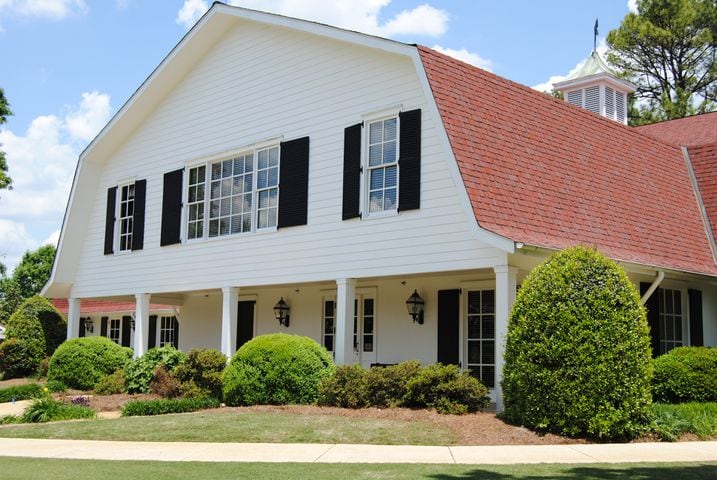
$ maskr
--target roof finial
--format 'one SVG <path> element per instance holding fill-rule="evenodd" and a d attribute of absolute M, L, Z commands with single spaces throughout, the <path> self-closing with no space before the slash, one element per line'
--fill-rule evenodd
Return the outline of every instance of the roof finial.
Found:
<path fill-rule="evenodd" d="M 593 51 L 596 51 L 597 39 L 599 33 L 598 32 L 598 19 L 596 18 L 594 26 L 594 47 Z"/>

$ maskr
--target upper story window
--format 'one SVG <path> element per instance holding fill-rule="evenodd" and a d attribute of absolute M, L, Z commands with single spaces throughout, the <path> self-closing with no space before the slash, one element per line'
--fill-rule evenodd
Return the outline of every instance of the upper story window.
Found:
<path fill-rule="evenodd" d="M 105 255 L 143 249 L 146 194 L 146 180 L 137 180 L 132 183 L 125 183 L 108 188 L 106 210 L 104 248 Z"/>
<path fill-rule="evenodd" d="M 119 224 L 119 251 L 127 251 L 132 249 L 133 222 L 135 197 L 135 185 L 133 184 L 124 185 L 120 187 L 119 212 L 118 218 Z"/>
<path fill-rule="evenodd" d="M 276 227 L 277 222 L 279 187 L 279 146 L 274 146 L 240 154 L 233 158 L 197 166 L 190 168 L 188 173 L 187 200 L 188 211 L 186 221 L 188 240 L 223 236 Z"/>
<path fill-rule="evenodd" d="M 386 119 L 369 123 L 368 148 L 368 213 L 387 211 L 396 211 L 397 207 L 398 191 L 398 144 L 397 140 L 398 120 L 397 116 Z"/>

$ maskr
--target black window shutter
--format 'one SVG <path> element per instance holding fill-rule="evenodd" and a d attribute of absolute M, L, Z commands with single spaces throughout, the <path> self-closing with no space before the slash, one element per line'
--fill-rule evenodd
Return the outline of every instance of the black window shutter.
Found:
<path fill-rule="evenodd" d="M 143 247 L 144 235 L 145 215 L 146 193 L 146 180 L 139 180 L 135 182 L 134 191 L 134 210 L 133 217 L 132 250 L 141 250 Z"/>
<path fill-rule="evenodd" d="M 308 190 L 309 162 L 309 137 L 301 138 L 281 143 L 279 189 L 280 187 L 277 228 L 280 228 L 307 224 Z"/>
<path fill-rule="evenodd" d="M 183 180 L 183 168 L 164 174 L 163 193 L 161 224 L 161 231 L 160 246 L 163 246 L 181 243 L 180 233 L 181 229 L 182 198 Z"/>
<path fill-rule="evenodd" d="M 175 317 L 172 317 L 173 329 L 173 344 L 174 348 L 178 349 L 179 347 L 179 324 L 178 320 L 175 315 Z"/>
<path fill-rule="evenodd" d="M 460 365 L 459 354 L 459 333 L 460 319 L 459 314 L 460 308 L 460 290 L 456 289 L 450 290 L 442 290 L 438 292 L 438 354 L 437 359 L 439 363 Z"/>
<path fill-rule="evenodd" d="M 399 112 L 400 124 L 399 173 L 399 211 L 411 210 L 420 208 L 421 159 L 421 109 Z"/>
<path fill-rule="evenodd" d="M 121 334 L 121 338 L 120 342 L 123 347 L 130 347 L 131 328 L 131 324 L 132 316 L 123 316 L 122 319 Z"/>
<path fill-rule="evenodd" d="M 253 327 L 254 315 L 255 301 L 238 301 L 237 322 L 237 330 L 236 349 L 238 350 L 240 347 L 253 338 Z"/>
<path fill-rule="evenodd" d="M 658 290 L 656 289 L 652 294 L 645 304 L 647 311 L 647 319 L 650 330 L 652 353 L 653 357 L 659 356 L 659 299 Z M 640 284 L 640 294 L 644 295 L 652 283 L 642 282 Z"/>
<path fill-rule="evenodd" d="M 688 292 L 690 332 L 690 346 L 703 346 L 703 325 L 702 302 L 702 294 L 700 290 L 689 289 Z"/>
<path fill-rule="evenodd" d="M 157 342 L 156 343 L 157 325 L 157 315 L 150 315 L 149 318 L 148 339 L 148 343 L 147 348 L 150 349 L 155 347 Z"/>
<path fill-rule="evenodd" d="M 107 337 L 108 323 L 108 317 L 101 317 L 101 322 L 100 335 L 103 337 Z"/>
<path fill-rule="evenodd" d="M 115 216 L 116 206 L 117 186 L 108 189 L 107 194 L 106 217 L 104 251 L 104 255 L 113 254 Z"/>
<path fill-rule="evenodd" d="M 343 220 L 360 217 L 360 186 L 361 164 L 362 122 L 346 128 L 344 134 L 344 153 L 343 176 L 343 189 L 342 216 Z"/>
<path fill-rule="evenodd" d="M 86 336 L 85 322 L 85 318 L 80 316 L 79 321 L 79 330 L 78 337 L 82 338 Z"/>

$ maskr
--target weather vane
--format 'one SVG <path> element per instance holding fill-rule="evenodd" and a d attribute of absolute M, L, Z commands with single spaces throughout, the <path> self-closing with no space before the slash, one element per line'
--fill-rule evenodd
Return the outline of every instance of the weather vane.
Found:
<path fill-rule="evenodd" d="M 598 34 L 598 19 L 596 18 L 594 26 L 594 50 L 592 51 L 596 51 L 597 40 Z"/>

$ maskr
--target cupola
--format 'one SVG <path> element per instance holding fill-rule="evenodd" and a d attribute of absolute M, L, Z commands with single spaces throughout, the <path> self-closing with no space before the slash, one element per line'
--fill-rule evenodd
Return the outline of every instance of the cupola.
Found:
<path fill-rule="evenodd" d="M 637 90 L 633 84 L 620 78 L 611 71 L 601 58 L 597 51 L 593 50 L 590 56 L 582 67 L 564 81 L 553 84 L 555 90 L 562 92 L 566 102 L 589 110 L 597 114 L 627 125 L 627 95 Z"/>

